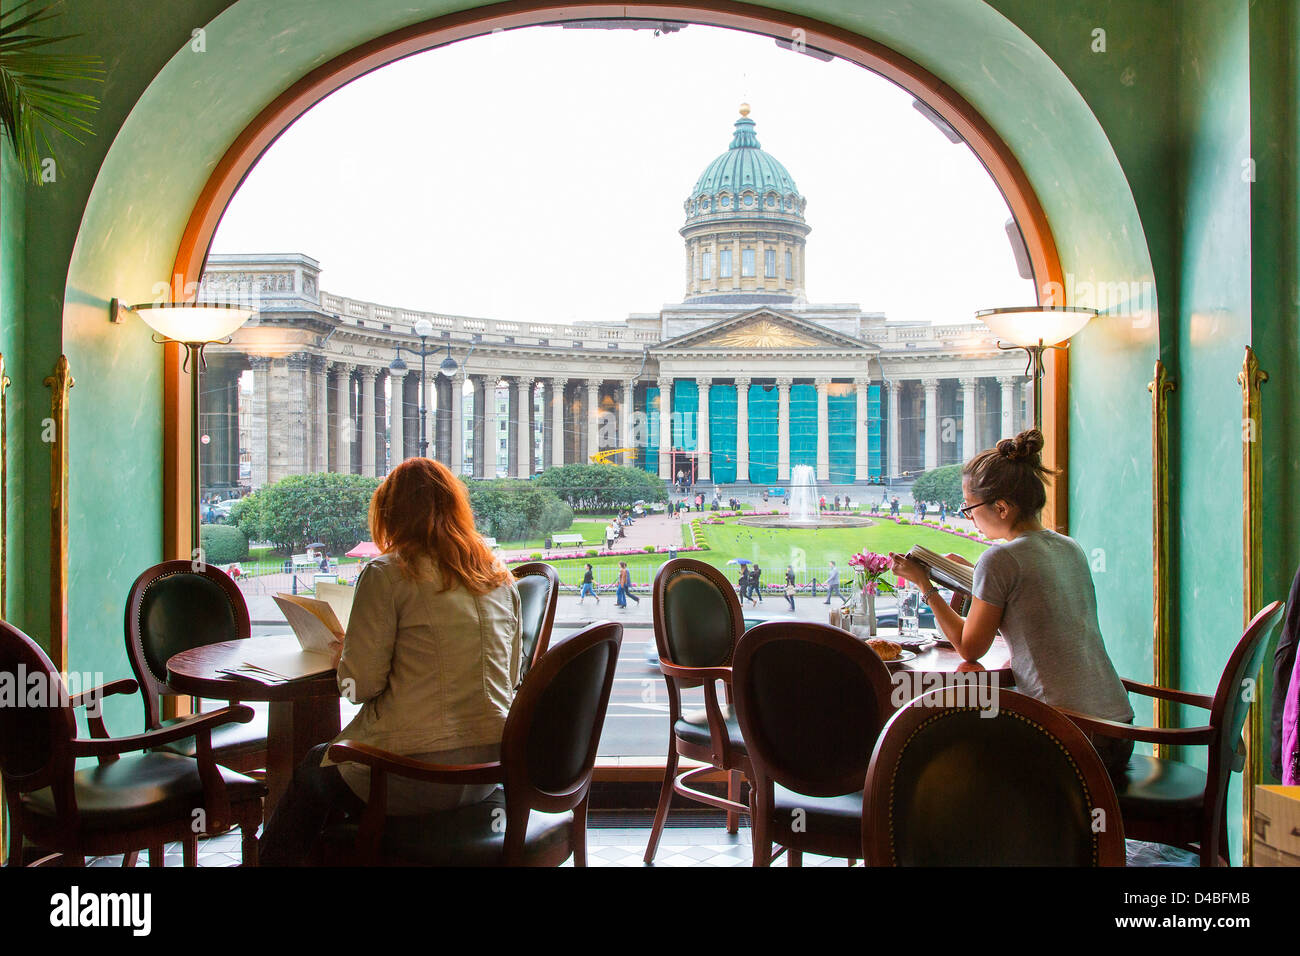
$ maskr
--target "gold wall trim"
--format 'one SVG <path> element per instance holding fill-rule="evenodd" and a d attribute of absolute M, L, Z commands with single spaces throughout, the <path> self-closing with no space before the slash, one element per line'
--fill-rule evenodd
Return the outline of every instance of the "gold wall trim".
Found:
<path fill-rule="evenodd" d="M 1152 488 L 1153 492 L 1152 531 L 1153 563 L 1153 681 L 1157 686 L 1177 687 L 1177 669 L 1176 650 L 1172 643 L 1172 599 L 1169 560 L 1169 479 L 1168 424 L 1169 393 L 1176 389 L 1176 384 L 1169 379 L 1163 363 L 1157 359 L 1152 380 L 1148 385 L 1152 400 Z M 1173 702 L 1156 698 L 1154 706 L 1154 726 L 1162 728 L 1174 727 Z M 1156 757 L 1170 757 L 1172 749 L 1166 745 L 1155 744 L 1152 751 Z"/>
<path fill-rule="evenodd" d="M 68 607 L 68 448 L 67 441 L 68 419 L 68 393 L 75 384 L 66 355 L 59 355 L 53 374 L 44 378 L 44 385 L 51 388 L 51 417 L 52 421 L 50 511 L 51 516 L 50 561 L 51 580 L 50 585 L 50 656 L 56 668 L 63 673 L 67 669 Z"/>
<path fill-rule="evenodd" d="M 1237 381 L 1242 390 L 1242 466 L 1243 510 L 1243 630 L 1263 603 L 1262 560 L 1262 447 L 1261 385 L 1268 380 L 1268 374 L 1260 368 L 1254 349 L 1247 345 Z M 1249 867 L 1252 863 L 1254 788 L 1262 779 L 1262 758 L 1259 745 L 1264 741 L 1261 703 L 1257 700 L 1251 704 L 1243 734 L 1246 756 L 1243 788 L 1242 864 Z"/>

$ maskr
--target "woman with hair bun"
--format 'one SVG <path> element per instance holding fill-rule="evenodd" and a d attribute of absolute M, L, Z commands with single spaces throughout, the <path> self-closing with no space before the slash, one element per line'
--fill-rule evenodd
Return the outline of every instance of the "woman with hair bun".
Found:
<path fill-rule="evenodd" d="M 432 764 L 485 764 L 499 758 L 501 735 L 519 678 L 522 630 L 519 593 L 512 575 L 477 532 L 465 484 L 444 465 L 429 458 L 412 458 L 395 467 L 372 496 L 368 515 L 372 539 L 382 552 L 360 574 L 336 673 L 341 694 L 362 708 L 336 739 L 348 739 Z M 333 765 L 326 756 L 329 743 L 310 749 L 267 824 L 259 850 L 263 865 L 294 865 L 305 861 L 333 811 L 358 815 L 370 790 L 367 768 L 351 763 Z M 449 809 L 487 799 L 494 785 L 458 786 L 389 778 L 388 813 L 402 815 Z"/>
<path fill-rule="evenodd" d="M 1043 435 L 1033 428 L 976 455 L 962 469 L 963 506 L 959 510 L 985 537 L 1006 542 L 990 546 L 974 565 L 971 609 L 964 619 L 942 599 L 922 564 L 891 552 L 894 572 L 920 587 L 945 637 L 966 660 L 974 663 L 988 651 L 999 631 L 1010 646 L 1016 690 L 1055 706 L 1109 720 L 1132 722 L 1134 715 L 1125 690 L 1104 647 L 1098 621 L 1095 592 L 1087 557 L 1077 541 L 1042 526 L 1039 516 L 1046 503 L 1045 481 L 1053 472 L 1042 464 Z M 1132 751 L 1132 742 L 1094 736 L 1093 743 L 1111 773 L 1122 773 Z"/>

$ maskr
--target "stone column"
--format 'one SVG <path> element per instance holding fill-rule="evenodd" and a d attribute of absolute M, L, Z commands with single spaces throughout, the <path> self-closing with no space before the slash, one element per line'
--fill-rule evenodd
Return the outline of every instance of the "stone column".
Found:
<path fill-rule="evenodd" d="M 635 449 L 634 437 L 632 433 L 633 410 L 635 391 L 635 380 L 622 380 L 620 384 L 618 441 L 618 447 Z M 624 465 L 631 465 L 633 461 L 632 455 L 626 453 L 622 456 Z"/>
<path fill-rule="evenodd" d="M 587 441 L 587 457 L 584 463 L 590 462 L 592 456 L 600 452 L 600 417 L 601 413 L 600 400 L 600 391 L 601 381 L 597 379 L 588 379 L 586 383 Z"/>
<path fill-rule="evenodd" d="M 483 378 L 483 451 L 480 477 L 491 479 L 497 477 L 497 464 L 499 440 L 499 430 L 497 404 L 497 388 L 498 380 L 494 374 Z"/>
<path fill-rule="evenodd" d="M 854 380 L 856 403 L 856 418 L 854 431 L 855 439 L 855 481 L 866 482 L 870 477 L 869 438 L 869 399 L 870 379 L 858 378 Z"/>
<path fill-rule="evenodd" d="M 1025 427 L 1039 427 L 1033 420 L 1034 409 L 1033 406 L 1033 380 L 1031 378 L 1022 383 L 1022 401 L 1025 412 L 1024 420 L 1026 421 Z"/>
<path fill-rule="evenodd" d="M 924 469 L 928 471 L 938 466 L 938 379 L 925 379 L 922 383 L 924 388 L 925 418 Z"/>
<path fill-rule="evenodd" d="M 533 405 L 533 392 L 534 380 L 529 377 L 521 377 L 516 380 L 517 405 L 519 410 L 517 430 L 518 455 L 516 475 L 521 478 L 527 478 L 532 475 L 534 467 L 534 447 L 531 412 Z"/>
<path fill-rule="evenodd" d="M 671 417 L 673 380 L 669 378 L 661 378 L 657 380 L 660 402 L 659 416 L 660 420 L 658 453 L 659 461 L 659 478 L 675 481 L 675 474 L 672 469 L 672 422 Z"/>
<path fill-rule="evenodd" d="M 251 407 L 250 438 L 251 466 L 251 485 L 254 490 L 268 483 L 269 458 L 268 453 L 268 414 L 270 410 L 270 359 L 253 355 L 249 360 L 253 373 L 253 389 Z"/>
<path fill-rule="evenodd" d="M 328 418 L 328 389 L 327 362 L 323 356 L 311 356 L 310 365 L 314 396 L 314 410 L 311 421 L 311 449 L 310 470 L 318 473 L 328 471 L 328 441 L 329 437 Z"/>
<path fill-rule="evenodd" d="M 817 418 L 818 424 L 816 473 L 818 481 L 829 481 L 829 426 L 828 403 L 830 379 L 826 377 L 819 377 L 815 380 L 817 393 Z"/>
<path fill-rule="evenodd" d="M 976 399 L 976 378 L 963 378 L 959 380 L 962 398 L 962 410 L 963 432 L 962 459 L 966 461 L 973 457 L 977 452 Z"/>
<path fill-rule="evenodd" d="M 551 466 L 560 467 L 565 464 L 565 440 L 564 415 L 565 393 L 567 385 L 567 378 L 552 378 L 551 385 L 552 446 L 552 455 Z"/>
<path fill-rule="evenodd" d="M 333 364 L 335 386 L 336 406 L 335 430 L 336 434 L 333 470 L 339 473 L 351 473 L 351 448 L 354 425 L 351 408 L 352 388 L 351 375 L 354 367 L 344 363 Z"/>
<path fill-rule="evenodd" d="M 502 463 L 506 475 L 512 477 L 518 476 L 522 451 L 518 427 L 522 407 L 516 380 L 512 378 L 506 380 L 506 461 Z"/>
<path fill-rule="evenodd" d="M 777 477 L 779 481 L 790 481 L 790 388 L 792 384 L 792 378 L 777 378 L 778 396 L 778 473 Z"/>
<path fill-rule="evenodd" d="M 391 401 L 389 431 L 389 471 L 399 463 L 405 459 L 405 424 L 404 420 L 405 410 L 405 383 L 408 369 L 389 369 L 391 385 Z"/>
<path fill-rule="evenodd" d="M 697 427 L 697 479 L 705 481 L 711 481 L 711 447 L 709 398 L 711 383 L 711 378 L 697 376 L 698 398 Z"/>
<path fill-rule="evenodd" d="M 735 378 L 737 393 L 737 434 L 736 439 L 737 459 L 736 482 L 749 481 L 748 393 L 751 379 L 745 375 Z"/>
<path fill-rule="evenodd" d="M 366 476 L 377 476 L 376 465 L 375 393 L 377 369 L 363 366 L 359 368 L 361 391 L 361 417 L 362 431 L 361 438 L 362 474 Z"/>
<path fill-rule="evenodd" d="M 901 436 L 900 413 L 900 395 L 903 382 L 895 380 L 885 382 L 888 400 L 888 459 L 885 474 L 891 477 L 901 476 Z"/>
<path fill-rule="evenodd" d="M 1001 386 L 1001 437 L 1013 437 L 1016 433 L 1016 418 L 1014 414 L 1014 392 L 1016 377 L 1012 376 L 999 376 L 998 381 Z"/>
<path fill-rule="evenodd" d="M 449 412 L 449 463 L 454 474 L 459 475 L 464 472 L 464 449 L 465 445 L 464 428 L 464 396 L 465 374 L 461 369 L 450 379 Z"/>

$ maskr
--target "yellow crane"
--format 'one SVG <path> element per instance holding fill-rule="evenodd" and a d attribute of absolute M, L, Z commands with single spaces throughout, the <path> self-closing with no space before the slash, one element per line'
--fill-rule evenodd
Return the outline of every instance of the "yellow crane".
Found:
<path fill-rule="evenodd" d="M 630 456 L 635 453 L 635 448 L 618 448 L 616 449 L 610 449 L 591 455 L 590 458 L 591 463 L 598 464 L 616 464 L 613 459 L 620 455 L 625 455 Z"/>

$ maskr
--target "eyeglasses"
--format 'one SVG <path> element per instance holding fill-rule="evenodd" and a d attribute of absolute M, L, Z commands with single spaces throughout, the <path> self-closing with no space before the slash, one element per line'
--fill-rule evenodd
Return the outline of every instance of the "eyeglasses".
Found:
<path fill-rule="evenodd" d="M 958 513 L 964 518 L 971 521 L 971 513 L 977 508 L 990 503 L 988 502 L 981 502 L 970 505 L 964 505 L 958 509 Z"/>

